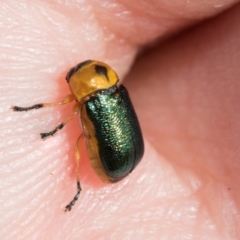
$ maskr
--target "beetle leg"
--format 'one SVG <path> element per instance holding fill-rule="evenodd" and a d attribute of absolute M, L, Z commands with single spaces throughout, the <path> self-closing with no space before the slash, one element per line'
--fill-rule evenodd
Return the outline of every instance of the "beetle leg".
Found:
<path fill-rule="evenodd" d="M 61 105 L 67 104 L 73 101 L 74 99 L 75 101 L 75 98 L 73 94 L 66 96 L 62 101 L 49 103 L 41 103 L 33 105 L 29 107 L 25 107 L 13 106 L 10 108 L 14 111 L 28 111 L 30 110 L 37 109 L 45 107 L 49 107 Z"/>
<path fill-rule="evenodd" d="M 51 131 L 46 133 L 40 133 L 41 138 L 44 140 L 48 137 L 52 136 L 58 131 L 62 129 L 74 116 L 79 113 L 80 109 L 80 103 L 77 102 L 74 106 L 73 109 L 73 114 L 71 115 L 67 118 L 61 123 Z"/>
<path fill-rule="evenodd" d="M 88 138 L 89 140 L 90 137 L 91 136 L 87 133 L 85 125 L 83 124 L 82 115 L 81 113 L 80 116 L 80 125 L 82 130 L 82 134 L 86 137 L 84 138 Z"/>
<path fill-rule="evenodd" d="M 84 137 L 84 136 L 83 132 L 78 139 L 76 145 L 75 152 L 76 168 L 76 172 L 77 188 L 77 192 L 72 201 L 65 207 L 65 211 L 70 211 L 75 203 L 79 198 L 81 190 L 81 187 L 79 177 L 79 169 L 80 159 L 81 157 L 80 152 Z"/>

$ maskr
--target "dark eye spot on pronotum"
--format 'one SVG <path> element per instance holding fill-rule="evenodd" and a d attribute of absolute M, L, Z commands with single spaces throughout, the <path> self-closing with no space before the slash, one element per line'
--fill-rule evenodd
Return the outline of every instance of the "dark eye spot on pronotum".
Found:
<path fill-rule="evenodd" d="M 107 72 L 107 68 L 103 66 L 99 65 L 95 65 L 96 74 L 97 72 L 98 74 L 106 77 L 108 79 L 106 80 L 110 80 L 108 78 Z"/>

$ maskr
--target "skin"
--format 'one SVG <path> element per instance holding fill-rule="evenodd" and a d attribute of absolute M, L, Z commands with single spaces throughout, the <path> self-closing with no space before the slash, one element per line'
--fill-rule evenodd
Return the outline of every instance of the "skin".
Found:
<path fill-rule="evenodd" d="M 240 140 L 239 81 L 240 71 L 239 38 L 240 5 L 231 0 L 219 1 L 139 1 L 83 1 L 78 3 L 71 1 L 31 1 L 6 1 L 0 4 L 1 31 L 0 52 L 0 112 L 1 130 L 0 159 L 1 199 L 0 239 L 158 239 L 240 239 L 240 196 L 239 191 L 240 177 L 239 144 Z M 69 68 L 86 59 L 97 59 L 110 64 L 119 74 L 120 79 L 127 75 L 124 82 L 130 93 L 142 127 L 146 148 L 143 160 L 131 175 L 119 183 L 111 185 L 102 184 L 91 168 L 83 145 L 82 152 L 82 160 L 80 168 L 81 182 L 83 190 L 80 198 L 71 212 L 65 213 L 64 209 L 76 192 L 74 153 L 75 142 L 80 134 L 80 129 L 76 118 L 52 138 L 42 141 L 39 136 L 39 132 L 46 132 L 51 130 L 71 113 L 72 105 L 45 109 L 23 113 L 11 112 L 10 105 L 28 106 L 36 103 L 62 100 L 70 92 L 64 78 Z M 210 17 L 214 18 L 202 22 L 201 21 Z"/>

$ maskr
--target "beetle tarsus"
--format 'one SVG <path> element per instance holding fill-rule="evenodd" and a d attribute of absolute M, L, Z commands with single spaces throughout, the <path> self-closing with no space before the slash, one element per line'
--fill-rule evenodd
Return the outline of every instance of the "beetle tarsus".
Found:
<path fill-rule="evenodd" d="M 75 203 L 79 198 L 81 190 L 82 190 L 80 184 L 79 180 L 78 182 L 77 180 L 77 193 L 74 197 L 72 201 L 65 207 L 65 213 L 67 211 L 71 211 L 71 210 Z"/>
<path fill-rule="evenodd" d="M 49 132 L 45 133 L 40 133 L 41 138 L 44 140 L 49 137 L 54 135 L 57 131 L 62 129 L 64 126 L 64 124 L 62 123 L 60 124 L 53 130 Z"/>
<path fill-rule="evenodd" d="M 13 106 L 10 108 L 14 111 L 21 111 L 19 112 L 23 111 L 27 111 L 35 109 L 38 109 L 43 107 L 43 104 L 36 104 L 34 105 L 29 107 L 25 107 Z"/>

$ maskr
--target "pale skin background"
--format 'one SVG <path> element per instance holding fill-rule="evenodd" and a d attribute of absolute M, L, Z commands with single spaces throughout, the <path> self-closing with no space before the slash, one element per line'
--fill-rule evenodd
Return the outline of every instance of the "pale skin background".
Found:
<path fill-rule="evenodd" d="M 240 68 L 240 5 L 231 0 L 166 1 L 162 0 L 134 1 L 79 1 L 42 1 L 1 1 L 0 10 L 0 137 L 0 186 L 1 198 L 0 239 L 65 239 L 162 239 L 227 240 L 240 238 L 240 158 L 240 113 L 239 108 L 240 92 L 239 88 Z M 142 126 L 146 148 L 143 160 L 131 175 L 119 183 L 112 185 L 103 185 L 91 168 L 86 153 L 84 151 L 80 172 L 83 191 L 79 200 L 71 212 L 66 213 L 62 210 L 76 192 L 74 152 L 75 143 L 80 133 L 77 117 L 53 138 L 42 142 L 38 133 L 50 131 L 71 113 L 72 105 L 22 113 L 13 112 L 9 109 L 11 105 L 27 106 L 41 102 L 58 101 L 70 92 L 64 78 L 69 68 L 86 59 L 98 59 L 111 65 L 118 73 L 121 80 L 128 74 L 123 83 L 128 87 Z M 154 47 L 145 49 L 145 53 L 135 61 L 136 56 L 147 45 L 154 42 Z M 190 30 L 182 31 L 192 26 Z"/>

